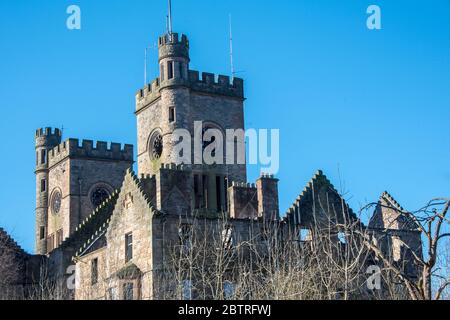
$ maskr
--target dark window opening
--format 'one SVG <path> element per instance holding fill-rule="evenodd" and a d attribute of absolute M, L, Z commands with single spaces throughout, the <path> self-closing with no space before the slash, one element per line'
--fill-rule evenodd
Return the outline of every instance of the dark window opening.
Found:
<path fill-rule="evenodd" d="M 42 226 L 40 228 L 40 240 L 46 239 L 45 238 L 45 228 L 46 227 Z"/>
<path fill-rule="evenodd" d="M 45 192 L 46 190 L 46 181 L 45 179 L 41 179 L 41 192 Z"/>
<path fill-rule="evenodd" d="M 41 153 L 41 164 L 46 164 L 47 154 L 46 150 L 42 150 Z"/>
<path fill-rule="evenodd" d="M 168 79 L 172 79 L 174 75 L 173 72 L 174 71 L 173 68 L 173 63 L 174 62 L 170 61 L 168 63 Z"/>
<path fill-rule="evenodd" d="M 169 110 L 169 122 L 171 122 L 171 123 L 175 121 L 175 109 L 174 107 L 170 107 Z"/>
<path fill-rule="evenodd" d="M 208 189 L 208 177 L 207 175 L 203 175 L 202 177 L 203 193 L 203 208 L 209 208 L 208 203 L 208 194 L 209 196 Z"/>
<path fill-rule="evenodd" d="M 182 253 L 186 255 L 190 252 L 192 245 L 191 240 L 192 236 L 192 229 L 191 225 L 185 224 L 184 224 L 179 227 L 179 233 L 180 245 L 182 249 Z"/>
<path fill-rule="evenodd" d="M 195 204 L 195 209 L 199 209 L 200 207 L 200 201 L 201 197 L 199 193 L 199 179 L 198 175 L 194 175 L 194 186 Z"/>
<path fill-rule="evenodd" d="M 225 176 L 223 180 L 224 188 L 224 202 L 225 210 L 228 211 L 228 180 Z"/>
<path fill-rule="evenodd" d="M 98 258 L 96 258 L 91 261 L 91 284 L 94 285 L 98 283 Z"/>
<path fill-rule="evenodd" d="M 133 256 L 133 240 L 132 233 L 128 233 L 130 234 L 125 235 L 125 258 L 126 262 L 128 262 L 132 260 Z"/>
<path fill-rule="evenodd" d="M 36 165 L 39 165 L 39 154 L 40 153 L 36 152 Z"/>
<path fill-rule="evenodd" d="M 134 300 L 134 294 L 133 296 L 134 287 L 133 283 L 125 283 L 123 286 L 123 296 L 124 300 Z"/>
<path fill-rule="evenodd" d="M 216 197 L 217 211 L 224 211 L 222 200 L 222 189 L 221 176 L 216 176 Z"/>

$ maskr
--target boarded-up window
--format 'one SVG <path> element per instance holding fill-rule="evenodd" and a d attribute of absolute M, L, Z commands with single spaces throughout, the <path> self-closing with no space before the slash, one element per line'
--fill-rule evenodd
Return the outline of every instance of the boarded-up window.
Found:
<path fill-rule="evenodd" d="M 55 238 L 54 234 L 52 234 L 48 236 L 47 241 L 47 252 L 50 252 L 54 250 L 55 246 L 54 247 Z"/>

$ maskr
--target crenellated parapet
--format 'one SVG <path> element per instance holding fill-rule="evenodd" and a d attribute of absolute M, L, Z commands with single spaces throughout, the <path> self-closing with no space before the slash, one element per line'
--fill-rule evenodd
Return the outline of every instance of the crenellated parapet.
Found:
<path fill-rule="evenodd" d="M 111 143 L 109 147 L 107 142 L 99 141 L 95 143 L 91 140 L 82 140 L 81 146 L 78 139 L 68 139 L 51 150 L 50 149 L 48 157 L 49 159 L 49 167 L 68 157 L 73 158 L 103 159 L 114 161 L 126 161 L 133 162 L 133 145 L 126 144 L 122 147 L 121 143 Z"/>
<path fill-rule="evenodd" d="M 217 80 L 215 75 L 211 73 L 207 73 L 203 72 L 201 80 L 199 77 L 199 72 L 191 70 L 189 72 L 189 81 L 191 89 L 198 92 L 217 95 L 221 95 L 226 96 L 239 98 L 244 99 L 244 83 L 243 79 L 239 78 L 234 78 L 232 82 L 230 82 L 230 77 L 223 75 L 218 75 Z"/>
<path fill-rule="evenodd" d="M 189 79 L 183 79 L 175 78 L 171 80 L 166 80 L 162 85 L 159 78 L 157 78 L 136 93 L 136 111 L 137 111 L 159 99 L 161 96 L 161 89 L 173 86 L 184 86 L 190 88 L 192 91 L 207 94 L 239 98 L 240 99 L 244 99 L 244 81 L 240 78 L 235 78 L 231 81 L 229 76 L 203 72 L 201 76 L 199 71 L 189 70 Z"/>
<path fill-rule="evenodd" d="M 167 58 L 174 57 L 180 57 L 184 58 L 189 59 L 189 42 L 187 36 L 183 34 L 181 36 L 177 33 L 172 33 L 170 34 L 166 34 L 160 37 L 159 38 L 158 43 L 159 59 L 160 61 Z"/>

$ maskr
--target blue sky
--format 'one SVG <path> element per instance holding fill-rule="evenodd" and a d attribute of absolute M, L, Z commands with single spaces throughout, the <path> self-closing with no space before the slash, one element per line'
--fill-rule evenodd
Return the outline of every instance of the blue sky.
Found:
<path fill-rule="evenodd" d="M 406 209 L 415 210 L 435 196 L 449 196 L 450 184 L 450 1 L 315 0 L 243 1 L 198 0 L 194 1 L 173 0 L 174 30 L 188 35 L 191 42 L 191 69 L 229 75 L 228 14 L 233 15 L 235 65 L 246 82 L 246 126 L 254 128 L 279 128 L 281 141 L 280 168 L 280 199 L 282 213 L 287 209 L 317 169 L 322 169 L 337 187 L 342 184 L 352 207 L 356 210 L 364 203 L 376 200 L 387 189 Z M 7 0 L 0 2 L 0 127 L 3 133 L 1 158 L 0 222 L 26 250 L 34 250 L 34 218 L 35 196 L 34 167 L 34 130 L 42 126 L 65 127 L 65 136 L 135 144 L 134 94 L 143 84 L 143 47 L 154 43 L 165 28 L 166 0 L 99 1 Z M 82 13 L 82 31 L 69 31 L 66 27 L 66 8 L 72 4 L 80 5 Z M 372 32 L 366 28 L 366 9 L 371 4 L 380 5 L 382 13 L 382 30 Z M 150 53 L 149 79 L 157 74 L 156 50 Z M 260 168 L 249 167 L 249 180 L 256 180 Z"/>

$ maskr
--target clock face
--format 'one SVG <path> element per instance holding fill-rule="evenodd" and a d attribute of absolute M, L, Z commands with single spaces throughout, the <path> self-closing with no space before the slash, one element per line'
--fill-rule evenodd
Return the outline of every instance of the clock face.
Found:
<path fill-rule="evenodd" d="M 57 215 L 58 214 L 59 214 L 61 207 L 62 196 L 60 192 L 58 191 L 56 191 L 53 196 L 51 206 L 53 214 Z"/>
<path fill-rule="evenodd" d="M 159 134 L 157 134 L 152 140 L 151 146 L 152 150 L 151 149 L 152 154 L 151 154 L 153 159 L 158 159 L 161 157 L 163 150 L 163 139 L 161 135 Z"/>
<path fill-rule="evenodd" d="M 107 189 L 100 187 L 96 189 L 95 189 L 91 196 L 91 201 L 94 207 L 96 208 L 102 204 L 110 195 Z"/>

